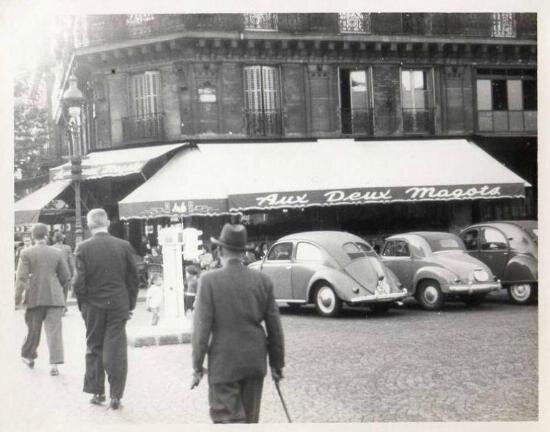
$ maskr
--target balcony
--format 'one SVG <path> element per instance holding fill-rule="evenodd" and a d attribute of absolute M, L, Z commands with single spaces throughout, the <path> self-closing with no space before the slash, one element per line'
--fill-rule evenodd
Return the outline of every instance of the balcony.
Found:
<path fill-rule="evenodd" d="M 123 139 L 125 142 L 134 141 L 151 141 L 162 140 L 164 137 L 164 128 L 163 121 L 164 113 L 157 113 L 144 116 L 135 116 L 122 118 L 122 123 Z"/>
<path fill-rule="evenodd" d="M 371 22 L 370 17 L 372 16 L 368 13 L 338 13 L 339 29 L 340 33 L 345 33 L 360 34 L 371 33 Z"/>
<path fill-rule="evenodd" d="M 256 14 L 244 14 L 243 18 L 244 24 L 244 29 L 251 31 L 278 31 L 278 18 L 277 14 L 271 13 L 258 13 Z"/>
<path fill-rule="evenodd" d="M 434 113 L 434 109 L 429 109 L 402 108 L 403 126 L 403 132 L 413 134 L 435 134 Z"/>
<path fill-rule="evenodd" d="M 282 114 L 280 110 L 245 110 L 244 112 L 246 132 L 248 136 L 282 136 Z"/>
<path fill-rule="evenodd" d="M 372 110 L 364 108 L 340 108 L 339 112 L 341 119 L 342 134 L 367 135 L 372 135 L 374 130 L 373 119 L 373 114 Z"/>
<path fill-rule="evenodd" d="M 479 132 L 503 133 L 527 132 L 537 133 L 537 111 L 515 110 L 502 111 L 492 110 L 478 110 L 478 128 Z"/>

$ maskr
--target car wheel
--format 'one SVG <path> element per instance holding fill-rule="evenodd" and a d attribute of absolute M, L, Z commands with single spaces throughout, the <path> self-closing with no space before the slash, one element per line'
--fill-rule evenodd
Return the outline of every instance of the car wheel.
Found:
<path fill-rule="evenodd" d="M 342 301 L 339 299 L 334 290 L 330 285 L 325 284 L 318 287 L 315 293 L 315 306 L 317 311 L 321 316 L 330 317 L 335 317 L 339 315 L 341 311 L 342 307 Z"/>
<path fill-rule="evenodd" d="M 508 291 L 510 299 L 513 303 L 520 305 L 525 305 L 531 303 L 534 298 L 535 291 L 532 285 L 527 283 L 523 283 L 521 284 L 513 284 L 508 287 Z"/>
<path fill-rule="evenodd" d="M 427 310 L 434 311 L 441 309 L 444 301 L 440 286 L 438 282 L 434 280 L 425 280 L 421 281 L 416 291 L 417 292 L 416 297 L 419 302 L 423 308 Z"/>
<path fill-rule="evenodd" d="M 385 302 L 383 303 L 374 303 L 370 305 L 369 306 L 372 312 L 379 313 L 385 313 L 390 309 L 391 305 L 391 303 Z"/>
<path fill-rule="evenodd" d="M 466 305 L 471 306 L 477 306 L 481 304 L 484 300 L 487 294 L 485 293 L 479 293 L 475 294 L 462 296 L 462 300 Z"/>

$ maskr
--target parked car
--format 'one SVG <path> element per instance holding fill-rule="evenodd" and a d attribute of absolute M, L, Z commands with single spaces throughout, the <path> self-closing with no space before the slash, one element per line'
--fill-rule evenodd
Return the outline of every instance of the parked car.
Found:
<path fill-rule="evenodd" d="M 503 287 L 507 289 L 511 300 L 517 304 L 528 304 L 535 300 L 538 294 L 538 222 L 533 220 L 523 220 L 521 221 L 504 221 L 479 223 L 468 227 L 460 233 L 469 254 L 484 262 L 502 282 Z"/>
<path fill-rule="evenodd" d="M 370 245 L 359 237 L 349 233 L 334 231 L 316 231 L 293 234 L 283 237 L 273 244 L 265 258 L 261 261 L 250 264 L 250 268 L 256 269 L 268 275 L 273 280 L 276 299 L 280 302 L 286 302 L 290 307 L 313 303 L 321 316 L 338 316 L 344 303 L 352 305 L 368 305 L 377 310 L 387 310 L 393 302 L 404 298 L 409 294 L 402 287 L 395 275 L 385 267 Z"/>
<path fill-rule="evenodd" d="M 487 265 L 467 254 L 462 240 L 456 235 L 443 232 L 413 232 L 402 234 L 394 235 L 386 239 L 382 252 L 382 262 L 393 271 L 400 281 L 426 310 L 439 310 L 444 303 L 445 297 L 453 296 L 458 298 L 470 305 L 475 305 L 481 303 L 489 291 L 500 289 L 501 285 Z"/>

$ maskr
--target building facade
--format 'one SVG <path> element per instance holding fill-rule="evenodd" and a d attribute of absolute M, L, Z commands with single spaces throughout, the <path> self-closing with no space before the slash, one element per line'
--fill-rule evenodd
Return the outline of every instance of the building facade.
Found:
<path fill-rule="evenodd" d="M 467 137 L 533 185 L 525 200 L 478 202 L 471 205 L 464 220 L 537 217 L 537 43 L 536 14 L 517 13 L 333 13 L 291 14 L 260 14 L 92 15 L 72 20 L 57 49 L 58 63 L 52 99 L 53 114 L 58 124 L 56 139 L 52 141 L 47 156 L 49 166 L 59 165 L 70 152 L 60 100 L 70 74 L 75 73 L 87 100 L 83 117 L 83 152 L 178 142 L 287 140 L 341 138 L 364 140 L 426 139 Z M 106 196 L 116 214 L 116 202 L 136 184 L 112 186 Z M 431 210 L 422 207 L 417 214 L 408 208 L 400 209 L 416 220 Z M 380 221 L 386 219 L 395 209 L 381 209 Z M 459 212 L 463 210 L 437 208 L 439 212 Z M 275 219 L 285 219 L 281 213 Z"/>

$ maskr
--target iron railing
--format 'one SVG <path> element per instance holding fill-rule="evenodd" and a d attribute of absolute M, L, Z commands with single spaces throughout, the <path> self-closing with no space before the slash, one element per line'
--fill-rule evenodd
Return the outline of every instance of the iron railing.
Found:
<path fill-rule="evenodd" d="M 426 109 L 406 108 L 402 108 L 403 126 L 403 133 L 426 133 L 431 134 L 435 133 L 434 115 L 434 111 L 432 108 Z"/>
<path fill-rule="evenodd" d="M 537 132 L 537 111 L 517 110 L 495 111 L 497 110 L 478 110 L 478 132 Z"/>
<path fill-rule="evenodd" d="M 367 135 L 371 135 L 374 133 L 373 114 L 372 109 L 360 108 L 340 108 L 339 111 L 341 122 L 342 134 Z"/>
<path fill-rule="evenodd" d="M 271 13 L 257 13 L 253 14 L 243 14 L 244 30 L 267 30 L 274 31 L 278 30 L 278 18 L 277 14 Z"/>
<path fill-rule="evenodd" d="M 339 13 L 338 16 L 339 25 L 339 29 L 340 33 L 359 33 L 359 34 L 371 32 L 371 14 L 367 13 Z"/>
<path fill-rule="evenodd" d="M 281 110 L 244 110 L 244 114 L 246 131 L 248 136 L 281 136 L 283 131 L 282 122 L 282 114 Z"/>
<path fill-rule="evenodd" d="M 151 140 L 164 139 L 164 123 L 163 121 L 164 113 L 156 113 L 143 116 L 122 117 L 123 141 L 144 140 L 148 139 Z"/>

